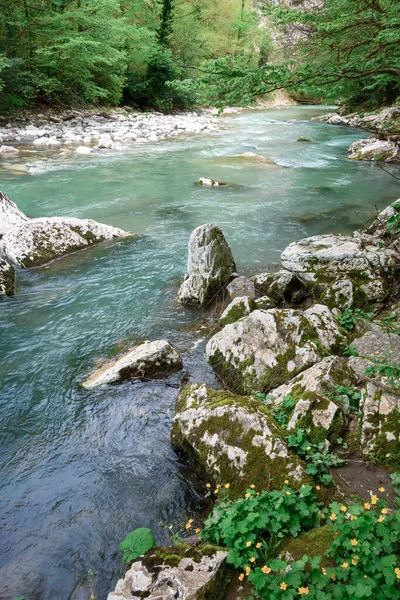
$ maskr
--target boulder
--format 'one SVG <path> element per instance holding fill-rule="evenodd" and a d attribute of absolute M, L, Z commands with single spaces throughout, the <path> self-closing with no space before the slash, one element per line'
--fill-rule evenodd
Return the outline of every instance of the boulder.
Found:
<path fill-rule="evenodd" d="M 87 155 L 92 153 L 93 149 L 87 146 L 78 146 L 75 151 L 75 153 L 83 155 Z"/>
<path fill-rule="evenodd" d="M 247 296 L 242 297 L 235 297 L 232 301 L 227 307 L 222 314 L 218 322 L 223 326 L 233 323 L 246 316 L 250 314 L 255 308 L 254 301 Z"/>
<path fill-rule="evenodd" d="M 365 357 L 369 358 L 378 356 L 382 357 L 386 357 L 393 362 L 400 364 L 400 336 L 391 334 L 383 329 L 375 323 L 369 323 L 368 326 L 369 331 L 352 342 L 352 346 L 360 357 Z"/>
<path fill-rule="evenodd" d="M 250 298 L 255 298 L 255 286 L 254 282 L 244 276 L 239 276 L 232 280 L 227 287 L 227 290 L 231 298 L 242 297 L 246 296 Z"/>
<path fill-rule="evenodd" d="M 0 259 L 0 298 L 4 296 L 10 296 L 14 294 L 15 290 L 15 273 L 13 268 L 8 262 L 1 258 Z"/>
<path fill-rule="evenodd" d="M 247 317 L 225 327 L 210 339 L 206 347 L 206 354 L 212 367 L 228 388 L 237 393 L 246 394 L 258 390 L 266 392 L 284 383 L 322 359 L 325 355 L 338 349 L 343 342 L 343 338 L 338 329 L 338 323 L 327 306 L 317 304 L 304 311 L 291 309 L 256 310 Z"/>
<path fill-rule="evenodd" d="M 176 546 L 165 548 L 155 548 L 142 559 L 131 564 L 127 570 L 123 578 L 119 580 L 114 591 L 109 594 L 107 600 L 139 600 L 143 598 L 150 600 L 224 600 L 226 592 L 226 588 L 229 581 L 226 560 L 228 552 L 219 548 L 208 546 L 194 548 L 181 544 Z"/>
<path fill-rule="evenodd" d="M 232 252 L 220 228 L 212 224 L 198 226 L 192 233 L 189 241 L 187 275 L 178 293 L 178 301 L 184 304 L 202 306 L 211 300 L 216 293 L 229 281 L 236 268 Z"/>
<path fill-rule="evenodd" d="M 199 178 L 197 183 L 202 186 L 207 187 L 227 187 L 228 184 L 211 179 L 207 178 Z"/>
<path fill-rule="evenodd" d="M 347 277 L 342 277 L 333 282 L 329 287 L 324 290 L 321 296 L 321 301 L 325 304 L 336 314 L 343 312 L 346 309 L 359 308 L 366 311 L 369 309 L 369 302 L 366 292 L 354 281 Z M 379 291 L 379 296 L 384 293 L 383 289 Z"/>
<path fill-rule="evenodd" d="M 267 272 L 256 275 L 251 278 L 258 292 L 271 298 L 277 304 L 286 304 L 290 303 L 297 304 L 301 302 L 307 297 L 308 293 L 307 284 L 299 277 L 294 273 L 283 269 L 277 272 Z"/>
<path fill-rule="evenodd" d="M 329 234 L 307 238 L 291 244 L 284 250 L 281 256 L 282 266 L 298 275 L 304 280 L 312 284 L 316 284 L 320 291 L 328 287 L 336 280 L 345 277 L 350 278 L 357 283 L 370 302 L 382 302 L 388 294 L 391 281 L 396 279 L 399 269 L 398 253 L 392 248 L 380 247 L 374 237 L 362 234 L 358 234 L 351 237 L 335 234 Z"/>
<path fill-rule="evenodd" d="M 0 237 L 18 225 L 21 225 L 29 220 L 27 216 L 21 211 L 15 203 L 8 198 L 4 193 L 0 191 Z"/>
<path fill-rule="evenodd" d="M 304 463 L 295 455 L 290 452 L 280 435 L 278 425 L 264 405 L 254 397 L 239 397 L 223 390 L 215 390 L 201 384 L 193 384 L 184 388 L 178 398 L 172 431 L 172 441 L 175 447 L 187 455 L 191 465 L 215 485 L 230 483 L 230 498 L 240 497 L 248 487 L 253 484 L 262 489 L 270 485 L 277 490 L 282 487 L 284 480 L 289 479 L 292 487 L 300 487 L 305 482 Z"/>
<path fill-rule="evenodd" d="M 115 238 L 126 237 L 132 234 L 123 230 L 88 219 L 82 219 L 57 217 L 49 218 L 35 218 L 17 226 L 4 235 L 0 242 L 0 253 L 12 264 L 21 268 L 37 267 L 75 251 L 80 250 L 101 242 Z"/>
<path fill-rule="evenodd" d="M 127 353 L 123 355 L 116 360 L 106 364 L 97 370 L 82 384 L 85 389 L 93 388 L 102 385 L 119 383 L 137 376 L 144 377 L 162 377 L 182 368 L 182 361 L 179 353 L 167 340 L 158 340 L 152 342 L 148 341 L 135 347 Z"/>
<path fill-rule="evenodd" d="M 367 458 L 397 471 L 400 467 L 400 389 L 391 389 L 386 378 L 380 376 L 376 379 L 376 383 L 370 379 L 366 380 L 365 369 L 373 363 L 365 358 L 351 357 L 349 361 L 349 365 L 359 377 L 360 381 L 363 385 L 361 390 L 362 396 L 360 402 L 359 445 L 360 452 Z"/>
<path fill-rule="evenodd" d="M 53 146 L 61 146 L 61 142 L 54 136 L 50 136 L 52 137 L 42 137 L 38 138 L 33 141 L 33 145 L 38 146 L 46 146 L 44 147 Z"/>
<path fill-rule="evenodd" d="M 291 431 L 300 428 L 306 431 L 312 442 L 323 442 L 327 439 L 331 442 L 335 442 L 337 437 L 342 431 L 347 422 L 348 402 L 333 401 L 332 397 L 337 394 L 338 386 L 355 386 L 356 379 L 353 370 L 347 366 L 347 360 L 337 356 L 329 356 L 301 373 L 287 383 L 271 391 L 268 396 L 268 406 L 272 405 L 285 413 L 287 421 L 287 430 Z M 289 396 L 294 405 L 287 408 L 283 400 Z"/>
<path fill-rule="evenodd" d="M 349 158 L 355 160 L 375 161 L 379 160 L 381 162 L 400 162 L 400 149 L 396 142 L 380 140 L 373 138 L 367 138 L 369 139 L 357 141 L 352 144 L 348 150 Z"/>
<path fill-rule="evenodd" d="M 98 144 L 98 147 L 102 149 L 110 149 L 112 148 L 112 144 L 113 142 L 110 134 L 109 133 L 105 133 L 100 136 Z"/>
<path fill-rule="evenodd" d="M 19 152 L 20 151 L 16 148 L 12 146 L 2 145 L 0 145 L 0 155 L 3 154 L 8 154 L 13 153 L 15 154 Z"/>

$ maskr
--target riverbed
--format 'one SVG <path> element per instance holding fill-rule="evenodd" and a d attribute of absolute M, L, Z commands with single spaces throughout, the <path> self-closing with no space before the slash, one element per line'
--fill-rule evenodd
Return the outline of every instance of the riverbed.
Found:
<path fill-rule="evenodd" d="M 0 599 L 8 600 L 25 594 L 26 600 L 85 600 L 94 592 L 96 599 L 104 600 L 123 571 L 118 544 L 136 526 L 152 527 L 159 543 L 169 542 L 169 523 L 181 524 L 202 505 L 190 473 L 175 454 L 168 439 L 177 390 L 163 382 L 118 386 L 89 391 L 79 385 L 102 358 L 118 355 L 137 340 L 167 338 L 183 351 L 190 379 L 217 383 L 202 359 L 202 346 L 198 335 L 186 329 L 202 315 L 175 304 L 177 286 L 184 273 L 190 232 L 198 225 L 212 221 L 220 226 L 232 248 L 240 274 L 251 274 L 275 267 L 286 244 L 306 236 L 331 232 L 350 233 L 364 224 L 373 214 L 397 198 L 399 184 L 375 164 L 352 162 L 345 157 L 351 142 L 369 135 L 363 131 L 309 121 L 313 117 L 328 111 L 326 107 L 289 107 L 243 112 L 224 119 L 224 127 L 219 131 L 84 156 L 47 154 L 27 160 L 28 173 L 0 168 L 0 186 L 29 216 L 73 216 L 94 219 L 132 231 L 137 236 L 78 253 L 43 268 L 18 274 L 16 296 L 1 303 L 0 310 L 0 490 L 1 496 Z M 200 176 L 235 184 L 227 188 L 203 188 L 194 184 Z M 271 161 L 239 156 L 244 153 L 260 154 Z M 301 136 L 311 142 L 297 142 Z"/>

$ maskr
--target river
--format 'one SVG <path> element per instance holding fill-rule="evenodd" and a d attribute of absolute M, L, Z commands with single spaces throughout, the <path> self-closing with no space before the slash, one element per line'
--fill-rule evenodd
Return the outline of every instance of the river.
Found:
<path fill-rule="evenodd" d="M 94 592 L 96 599 L 104 600 L 123 571 L 117 544 L 138 525 L 152 528 L 160 544 L 169 541 L 166 525 L 183 522 L 202 504 L 193 481 L 171 448 L 168 438 L 177 390 L 160 382 L 83 391 L 79 384 L 100 360 L 122 351 L 138 340 L 166 337 L 184 351 L 191 379 L 216 383 L 201 359 L 202 348 L 195 335 L 184 330 L 198 315 L 174 303 L 178 282 L 185 270 L 188 237 L 196 226 L 209 222 L 219 224 L 231 245 L 240 273 L 257 273 L 276 264 L 285 245 L 304 236 L 333 232 L 349 233 L 360 226 L 376 211 L 396 199 L 398 183 L 376 165 L 348 161 L 345 150 L 355 140 L 369 135 L 363 131 L 308 121 L 312 117 L 327 111 L 326 107 L 293 107 L 244 112 L 224 119 L 227 128 L 217 132 L 139 146 L 123 152 L 105 152 L 100 156 L 51 157 L 44 161 L 31 160 L 29 174 L 16 174 L 0 169 L 1 187 L 29 216 L 59 215 L 91 218 L 132 231 L 138 236 L 70 256 L 46 267 L 18 274 L 17 296 L 0 303 L 0 495 L 0 599 L 9 600 L 22 595 L 28 600 L 85 600 Z M 201 176 L 237 184 L 233 188 L 208 189 L 193 184 Z M 269 157 L 276 166 L 231 157 L 249 151 Z M 295 141 L 300 137 L 310 138 L 312 143 Z"/>

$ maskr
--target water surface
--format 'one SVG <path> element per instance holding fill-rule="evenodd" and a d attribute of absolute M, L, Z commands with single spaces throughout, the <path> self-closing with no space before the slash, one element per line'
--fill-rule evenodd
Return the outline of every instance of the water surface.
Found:
<path fill-rule="evenodd" d="M 39 161 L 32 159 L 29 174 L 17 175 L 0 169 L 1 188 L 30 216 L 55 215 L 89 217 L 136 232 L 137 236 L 76 254 L 44 268 L 18 274 L 18 294 L 0 304 L 0 497 L 0 599 L 9 600 L 24 594 L 27 600 L 84 600 L 93 592 L 103 600 L 122 571 L 118 543 L 136 526 L 151 526 L 161 544 L 170 539 L 162 523 L 183 522 L 200 501 L 187 474 L 170 446 L 169 435 L 176 390 L 161 383 L 120 386 L 88 391 L 78 386 L 100 359 L 119 353 L 136 340 L 167 337 L 185 351 L 192 380 L 215 381 L 200 359 L 202 348 L 193 349 L 197 339 L 183 330 L 196 316 L 174 302 L 177 284 L 185 269 L 187 242 L 191 231 L 200 224 L 212 221 L 220 226 L 231 244 L 240 273 L 254 273 L 276 264 L 285 245 L 301 237 L 334 231 L 348 234 L 397 197 L 398 184 L 375 165 L 352 162 L 345 157 L 348 145 L 366 135 L 363 131 L 308 121 L 312 117 L 327 110 L 320 107 L 292 107 L 248 112 L 225 119 L 226 129 L 215 133 L 140 146 L 124 152 L 106 152 L 98 156 L 55 157 Z M 205 189 L 193 184 L 201 176 L 237 184 L 232 189 Z M 269 165 L 231 157 L 245 152 L 257 152 L 276 163 Z M 299 137 L 310 138 L 312 143 L 296 142 Z"/>

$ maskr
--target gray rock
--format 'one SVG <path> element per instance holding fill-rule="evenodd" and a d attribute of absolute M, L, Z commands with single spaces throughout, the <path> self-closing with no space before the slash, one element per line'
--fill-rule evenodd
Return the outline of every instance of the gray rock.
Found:
<path fill-rule="evenodd" d="M 373 235 L 384 240 L 393 237 L 396 233 L 397 228 L 390 227 L 389 221 L 394 217 L 400 213 L 400 200 L 397 200 L 382 211 L 376 217 L 373 222 L 364 232 L 369 235 Z"/>
<path fill-rule="evenodd" d="M 172 439 L 174 445 L 188 455 L 191 465 L 206 476 L 214 484 L 229 483 L 231 498 L 239 497 L 252 484 L 264 489 L 268 480 L 273 488 L 280 489 L 285 479 L 291 480 L 291 484 L 298 488 L 304 481 L 304 464 L 299 458 L 290 452 L 280 435 L 277 423 L 261 402 L 254 397 L 235 396 L 223 390 L 216 390 L 200 384 L 194 384 L 187 387 L 180 393 L 173 422 Z"/>
<path fill-rule="evenodd" d="M 353 160 L 375 161 L 378 160 L 381 162 L 400 162 L 400 149 L 396 142 L 379 140 L 375 138 L 368 138 L 370 139 L 357 141 L 352 144 L 348 150 L 349 158 Z"/>
<path fill-rule="evenodd" d="M 0 237 L 18 225 L 20 225 L 28 221 L 28 217 L 21 211 L 15 203 L 8 198 L 4 193 L 0 191 Z"/>
<path fill-rule="evenodd" d="M 228 552 L 216 549 L 214 553 L 200 556 L 201 546 L 195 551 L 187 546 L 187 556 L 184 556 L 176 566 L 170 565 L 163 561 L 162 556 L 168 556 L 168 551 L 172 556 L 179 551 L 173 552 L 168 548 L 161 549 L 159 554 L 156 548 L 142 560 L 134 562 L 126 572 L 124 578 L 119 580 L 114 591 L 109 594 L 107 600 L 139 600 L 143 598 L 150 600 L 223 600 L 226 587 L 226 559 Z M 184 546 L 179 546 L 180 551 Z"/>
<path fill-rule="evenodd" d="M 189 241 L 187 275 L 178 293 L 178 301 L 184 304 L 202 306 L 211 300 L 216 293 L 229 281 L 236 269 L 232 252 L 220 228 L 212 224 L 198 226 L 192 233 Z"/>
<path fill-rule="evenodd" d="M 73 252 L 113 238 L 127 237 L 132 234 L 123 230 L 87 219 L 81 219 L 57 217 L 41 218 L 32 219 L 13 228 L 4 235 L 0 242 L 0 253 L 12 264 L 21 268 L 36 267 Z"/>
<path fill-rule="evenodd" d="M 246 316 L 250 314 L 255 308 L 254 302 L 247 296 L 242 297 L 235 297 L 232 301 L 226 308 L 219 319 L 219 323 L 223 326 L 233 323 Z"/>
<path fill-rule="evenodd" d="M 4 296 L 10 296 L 14 294 L 15 290 L 15 273 L 13 267 L 4 259 L 0 258 L 0 298 Z"/>
<path fill-rule="evenodd" d="M 337 394 L 336 390 L 339 385 L 355 386 L 356 378 L 352 369 L 347 366 L 347 360 L 337 356 L 330 356 L 306 370 L 285 384 L 271 391 L 268 396 L 268 402 L 286 413 L 288 421 L 287 430 L 290 431 L 300 427 L 305 430 L 312 441 L 320 442 L 326 439 L 334 443 L 342 428 L 346 425 L 348 409 L 348 403 L 332 401 L 332 395 Z M 295 404 L 293 408 L 285 410 L 283 399 L 288 396 Z"/>
<path fill-rule="evenodd" d="M 242 297 L 246 296 L 250 298 L 255 298 L 255 286 L 254 282 L 244 276 L 239 276 L 232 280 L 227 287 L 227 290 L 231 298 Z"/>
<path fill-rule="evenodd" d="M 268 272 L 259 274 L 251 278 L 254 282 L 257 291 L 271 298 L 276 304 L 291 303 L 296 304 L 301 302 L 307 297 L 308 293 L 307 284 L 299 277 L 294 273 L 283 269 L 277 272 Z"/>
<path fill-rule="evenodd" d="M 16 154 L 20 151 L 18 149 L 12 146 L 2 145 L 0 145 L 0 154 L 8 154 L 12 153 Z"/>
<path fill-rule="evenodd" d="M 255 390 L 268 391 L 288 381 L 299 373 L 321 360 L 326 352 L 334 352 L 344 340 L 338 329 L 338 323 L 327 306 L 317 304 L 304 311 L 289 309 L 256 310 L 247 317 L 225 327 L 210 339 L 206 347 L 206 354 L 210 363 L 217 374 L 229 389 L 242 394 L 250 393 Z"/>
<path fill-rule="evenodd" d="M 162 377 L 182 368 L 182 361 L 179 353 L 167 340 L 158 340 L 151 342 L 146 342 L 137 346 L 116 360 L 104 365 L 93 373 L 81 386 L 88 389 L 107 384 L 119 383 L 137 376 L 146 377 Z"/>
<path fill-rule="evenodd" d="M 387 357 L 391 362 L 400 363 L 400 336 L 391 334 L 383 330 L 382 328 L 375 324 L 369 324 L 370 331 L 368 331 L 362 336 L 352 342 L 352 347 L 354 347 L 360 357 Z"/>
<path fill-rule="evenodd" d="M 333 311 L 339 313 L 346 309 L 359 308 L 364 310 L 368 310 L 369 306 L 368 298 L 366 292 L 354 281 L 346 277 L 336 279 L 322 294 L 321 301 L 329 307 Z M 384 293 L 383 289 L 379 291 L 379 296 Z"/>

